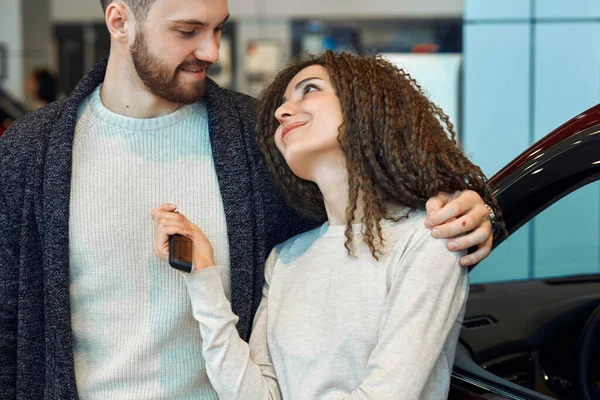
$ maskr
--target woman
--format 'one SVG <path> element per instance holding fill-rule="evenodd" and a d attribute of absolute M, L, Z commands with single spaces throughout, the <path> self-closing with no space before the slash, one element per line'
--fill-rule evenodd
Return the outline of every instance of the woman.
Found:
<path fill-rule="evenodd" d="M 381 58 L 329 53 L 294 64 L 283 70 L 261 96 L 258 123 L 258 141 L 274 179 L 289 203 L 308 216 L 329 220 L 323 226 L 282 243 L 273 250 L 265 265 L 265 285 L 249 345 L 240 339 L 235 328 L 236 319 L 224 294 L 220 266 L 215 266 L 210 243 L 199 228 L 175 211 L 174 205 L 163 205 L 153 212 L 156 228 L 155 253 L 164 260 L 168 259 L 167 236 L 182 233 L 194 240 L 194 272 L 185 277 L 200 330 L 209 379 L 222 399 L 437 399 L 446 398 L 455 351 L 468 293 L 467 270 L 458 266 L 461 254 L 448 251 L 445 241 L 434 239 L 424 225 L 426 200 L 441 191 L 474 190 L 501 216 L 481 171 L 467 159 L 456 145 L 454 132 L 447 116 L 424 96 L 414 79 Z"/>

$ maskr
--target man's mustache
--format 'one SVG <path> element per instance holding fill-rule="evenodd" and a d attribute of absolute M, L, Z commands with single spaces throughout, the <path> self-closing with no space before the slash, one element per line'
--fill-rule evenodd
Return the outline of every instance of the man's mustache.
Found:
<path fill-rule="evenodd" d="M 202 61 L 198 60 L 199 61 L 188 61 L 181 64 L 180 63 L 180 68 L 188 68 L 192 67 L 200 69 L 207 69 L 213 64 L 211 63 Z"/>

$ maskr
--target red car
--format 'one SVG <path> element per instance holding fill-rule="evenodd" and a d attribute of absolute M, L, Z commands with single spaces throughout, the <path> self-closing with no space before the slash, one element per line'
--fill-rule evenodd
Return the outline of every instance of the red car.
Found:
<path fill-rule="evenodd" d="M 561 399 L 600 400 L 600 274 L 592 272 L 598 270 L 598 251 L 594 251 L 591 272 L 581 275 L 494 283 L 472 284 L 454 367 L 449 398 L 453 400 L 465 399 Z M 503 240 L 520 240 L 513 235 L 521 227 L 562 199 L 578 191 L 591 189 L 593 194 L 596 188 L 583 187 L 600 179 L 600 104 L 569 121 L 533 145 L 493 177 L 490 181 L 503 212 L 509 236 Z M 550 214 L 559 219 L 544 226 L 559 230 L 564 220 L 573 221 L 568 212 Z M 589 240 L 589 236 L 578 238 L 570 234 L 566 241 L 575 242 Z M 577 270 L 577 265 L 564 265 L 564 271 Z M 477 269 L 485 269 L 487 259 L 478 265 Z M 600 205 L 593 199 L 591 203 L 598 210 Z M 495 250 L 501 244 L 502 240 L 494 243 Z M 550 251 L 546 246 L 540 251 Z"/>

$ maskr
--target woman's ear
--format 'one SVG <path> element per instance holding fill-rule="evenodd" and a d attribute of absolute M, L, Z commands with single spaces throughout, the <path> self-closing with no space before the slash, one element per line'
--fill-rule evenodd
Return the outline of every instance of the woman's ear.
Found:
<path fill-rule="evenodd" d="M 112 1 L 107 7 L 105 15 L 105 19 L 106 25 L 112 38 L 118 42 L 127 43 L 131 32 L 129 32 L 134 26 L 132 19 L 132 16 L 127 6 L 124 2 L 116 0 L 118 1 Z"/>

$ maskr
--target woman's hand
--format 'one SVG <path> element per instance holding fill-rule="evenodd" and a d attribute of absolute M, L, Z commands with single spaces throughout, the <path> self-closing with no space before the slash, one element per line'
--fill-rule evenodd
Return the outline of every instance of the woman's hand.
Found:
<path fill-rule="evenodd" d="M 177 205 L 166 203 L 153 210 L 151 215 L 154 222 L 154 233 L 153 250 L 156 256 L 167 263 L 169 259 L 169 236 L 177 234 L 190 238 L 193 243 L 193 259 L 194 271 L 200 270 L 215 265 L 213 248 L 211 244 L 200 228 L 195 225 L 184 216 L 176 211 Z"/>
<path fill-rule="evenodd" d="M 460 260 L 461 265 L 466 266 L 474 265 L 488 256 L 491 250 L 493 241 L 492 228 L 489 211 L 484 202 L 477 192 L 470 190 L 456 192 L 452 194 L 440 193 L 436 196 L 429 199 L 426 205 L 428 216 L 425 222 L 427 228 L 432 228 L 432 235 L 437 238 L 449 238 L 447 246 L 451 251 L 465 250 L 476 245 L 477 250 L 470 254 L 463 256 Z"/>

